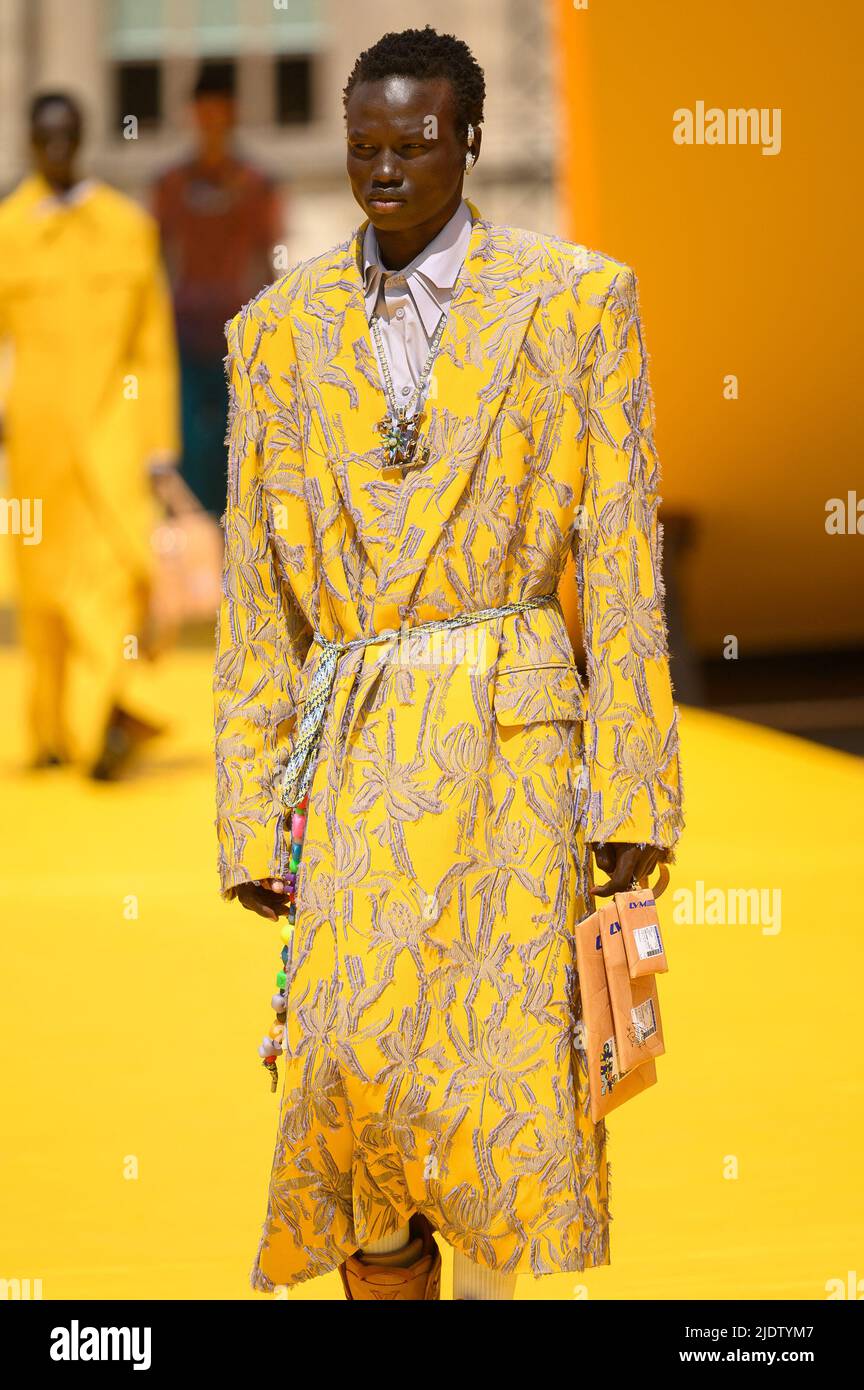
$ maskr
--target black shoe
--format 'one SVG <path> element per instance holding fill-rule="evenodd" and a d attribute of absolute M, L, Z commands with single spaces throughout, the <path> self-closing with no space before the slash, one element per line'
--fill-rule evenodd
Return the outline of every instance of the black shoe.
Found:
<path fill-rule="evenodd" d="M 101 754 L 90 770 L 90 777 L 96 780 L 111 781 L 117 780 L 128 761 L 135 746 L 135 741 L 123 727 L 118 725 L 110 725 L 106 733 L 105 740 Z"/>
<path fill-rule="evenodd" d="M 42 770 L 48 768 L 57 767 L 66 765 L 69 760 L 65 757 L 54 752 L 44 752 L 35 756 L 28 765 L 28 769 L 34 771 Z"/>

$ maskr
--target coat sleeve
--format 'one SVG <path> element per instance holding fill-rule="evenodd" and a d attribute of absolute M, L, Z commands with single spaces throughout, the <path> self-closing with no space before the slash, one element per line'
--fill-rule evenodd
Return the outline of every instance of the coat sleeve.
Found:
<path fill-rule="evenodd" d="M 148 465 L 179 462 L 180 452 L 179 423 L 179 369 L 172 304 L 167 279 L 161 257 L 158 226 L 149 215 L 146 220 L 144 270 L 139 315 L 133 348 L 134 369 L 140 380 L 140 398 L 145 407 L 141 414 L 143 429 L 143 456 Z"/>
<path fill-rule="evenodd" d="M 587 394 L 587 452 L 585 482 L 578 520 L 577 575 L 589 684 L 585 747 L 588 794 L 587 842 L 619 841 L 673 847 L 683 827 L 677 711 L 670 678 L 662 571 L 662 527 L 658 519 L 660 468 L 653 437 L 654 411 L 635 274 L 619 264 L 603 301 Z"/>
<path fill-rule="evenodd" d="M 312 631 L 287 583 L 281 578 L 261 476 L 268 420 L 250 377 L 249 365 L 256 340 L 255 323 L 247 306 L 226 328 L 228 351 L 225 361 L 229 392 L 227 507 L 223 518 L 225 543 L 223 594 L 217 621 L 214 694 L 217 832 L 220 891 L 226 901 L 235 897 L 237 884 L 278 876 L 286 871 L 290 836 L 286 836 L 280 793 L 290 735 L 296 722 L 298 678 L 312 639 Z"/>

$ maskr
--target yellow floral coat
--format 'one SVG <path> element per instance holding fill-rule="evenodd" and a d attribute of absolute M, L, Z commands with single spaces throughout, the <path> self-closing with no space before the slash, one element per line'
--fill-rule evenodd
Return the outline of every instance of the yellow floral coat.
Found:
<path fill-rule="evenodd" d="M 279 787 L 321 648 L 312 633 L 340 640 L 391 630 L 391 640 L 340 655 L 312 787 L 288 966 L 288 1004 L 281 1113 L 264 1228 L 250 1279 L 265 1292 L 332 1270 L 348 1254 L 423 1211 L 450 1244 L 485 1265 L 509 1271 L 575 1271 L 610 1261 L 606 1126 L 590 1122 L 572 927 L 586 912 L 587 845 L 612 839 L 673 846 L 682 828 L 677 722 L 667 663 L 652 404 L 634 274 L 629 266 L 565 241 L 487 222 L 472 203 L 473 230 L 434 370 L 425 428 L 431 458 L 412 474 L 381 468 L 378 423 L 387 409 L 364 309 L 361 272 L 363 224 L 345 244 L 297 267 L 245 307 L 227 327 L 231 403 L 225 575 L 214 678 L 220 890 L 286 871 L 290 835 Z M 558 603 L 488 620 L 436 641 L 410 637 L 415 624 L 555 591 L 571 547 L 575 553 L 589 671 L 585 690 Z"/>

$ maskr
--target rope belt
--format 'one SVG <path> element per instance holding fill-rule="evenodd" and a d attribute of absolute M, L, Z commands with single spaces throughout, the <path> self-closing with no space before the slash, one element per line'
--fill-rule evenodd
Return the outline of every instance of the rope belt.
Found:
<path fill-rule="evenodd" d="M 339 656 L 353 649 L 389 641 L 400 634 L 397 630 L 390 629 L 379 633 L 342 642 L 329 640 L 316 631 L 313 638 L 323 649 L 323 654 L 311 682 L 307 701 L 283 779 L 282 802 L 290 810 L 302 801 L 311 785 L 326 712 L 333 689 Z M 423 622 L 407 629 L 411 636 L 420 632 L 455 629 L 476 623 L 527 611 L 559 599 L 556 592 L 458 615 L 451 618 Z"/>

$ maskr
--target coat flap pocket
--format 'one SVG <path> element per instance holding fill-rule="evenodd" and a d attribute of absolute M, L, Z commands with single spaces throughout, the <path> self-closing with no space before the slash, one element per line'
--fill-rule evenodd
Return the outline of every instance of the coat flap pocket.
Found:
<path fill-rule="evenodd" d="M 530 665 L 518 668 L 499 668 L 496 674 L 493 696 L 493 706 L 498 722 L 504 725 L 519 725 L 541 721 L 566 720 L 582 720 L 585 716 L 585 694 L 577 667 L 573 664 Z"/>

